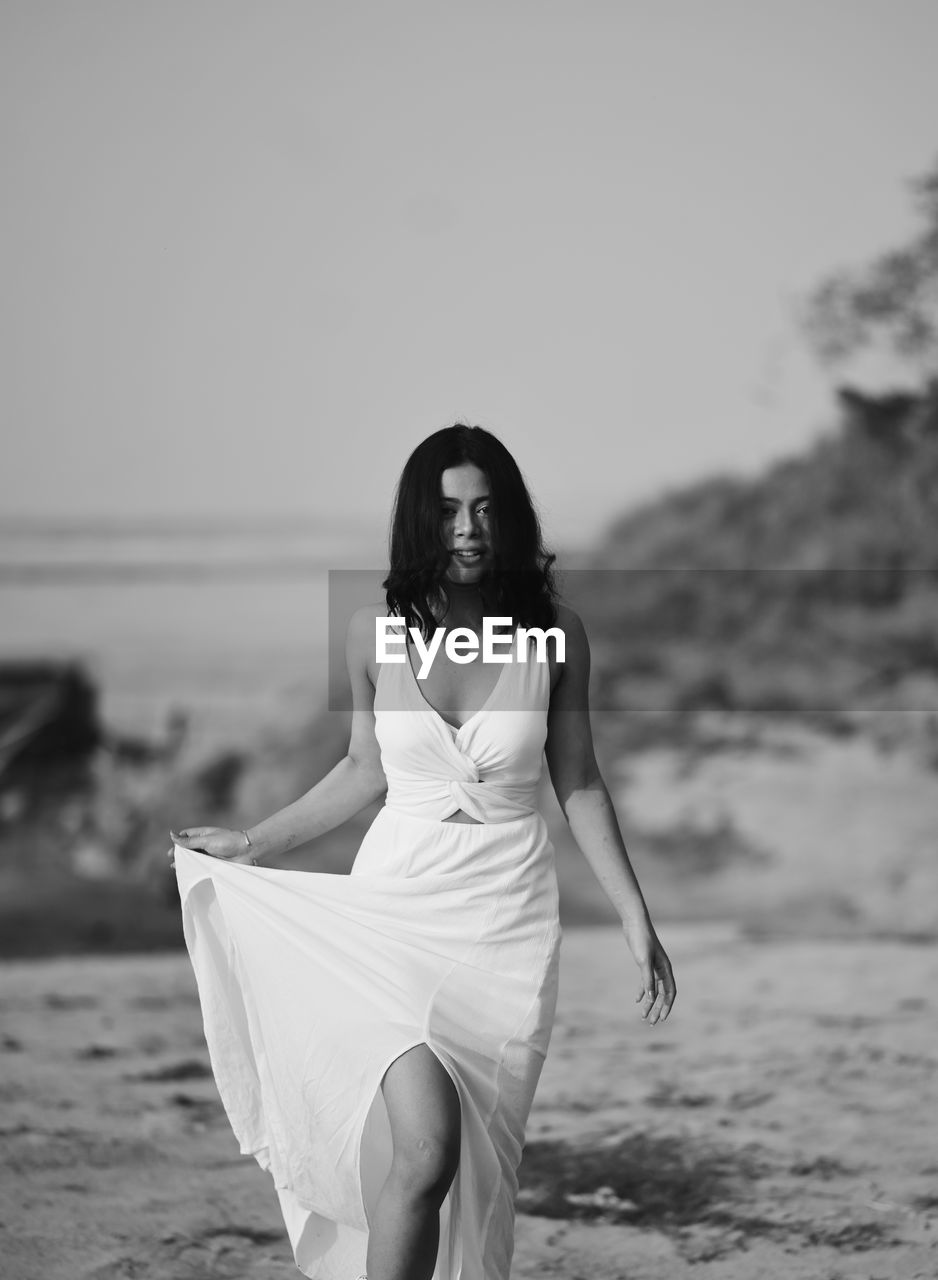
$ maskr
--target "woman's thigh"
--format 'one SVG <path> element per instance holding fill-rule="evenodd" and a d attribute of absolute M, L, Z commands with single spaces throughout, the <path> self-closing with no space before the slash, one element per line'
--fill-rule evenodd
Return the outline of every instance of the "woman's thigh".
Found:
<path fill-rule="evenodd" d="M 454 1176 L 459 1159 L 461 1118 L 459 1097 L 452 1079 L 435 1054 L 425 1043 L 406 1051 L 393 1062 L 386 1072 L 381 1085 L 389 1117 L 393 1146 L 393 1161 L 398 1173 L 431 1187 L 447 1187 Z"/>

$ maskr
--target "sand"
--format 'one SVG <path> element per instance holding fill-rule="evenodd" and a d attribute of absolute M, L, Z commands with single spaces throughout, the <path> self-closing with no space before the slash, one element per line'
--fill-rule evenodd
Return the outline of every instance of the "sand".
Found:
<path fill-rule="evenodd" d="M 938 946 L 858 938 L 827 941 L 752 937 L 732 926 L 673 924 L 660 928 L 680 985 L 672 1019 L 654 1028 L 643 1023 L 634 1004 L 637 971 L 617 928 L 567 929 L 563 942 L 562 986 L 554 1039 L 532 1112 L 521 1175 L 513 1278 L 666 1280 L 786 1276 L 814 1280 L 933 1277 L 938 1273 L 938 1041 Z M 8 962 L 0 971 L 0 1047 L 3 1159 L 0 1189 L 0 1274 L 4 1280 L 203 1280 L 272 1280 L 297 1276 L 269 1176 L 238 1150 L 210 1074 L 194 980 L 185 952 Z"/>

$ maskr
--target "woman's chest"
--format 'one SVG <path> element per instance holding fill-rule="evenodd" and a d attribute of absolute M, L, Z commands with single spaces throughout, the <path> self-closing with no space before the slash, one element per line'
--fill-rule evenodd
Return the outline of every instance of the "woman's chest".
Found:
<path fill-rule="evenodd" d="M 511 636 L 506 636 L 491 653 L 486 654 L 481 646 L 474 650 L 467 638 L 459 645 L 454 637 L 447 645 L 447 637 L 452 632 L 445 632 L 434 650 L 421 652 L 417 646 L 408 643 L 407 656 L 412 676 L 425 700 L 442 716 L 458 725 L 464 723 L 490 701 L 506 670 L 506 666 L 516 659 Z"/>

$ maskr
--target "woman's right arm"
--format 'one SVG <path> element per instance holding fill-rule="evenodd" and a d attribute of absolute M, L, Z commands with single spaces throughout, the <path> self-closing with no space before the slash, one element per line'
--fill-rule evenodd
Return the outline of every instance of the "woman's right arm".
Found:
<path fill-rule="evenodd" d="M 277 856 L 340 825 L 386 793 L 387 785 L 375 732 L 374 689 L 369 672 L 369 660 L 375 653 L 375 607 L 358 609 L 350 620 L 346 640 L 346 658 L 352 692 L 352 722 L 349 746 L 346 756 L 319 782 L 297 800 L 247 830 L 257 862 Z"/>
<path fill-rule="evenodd" d="M 338 826 L 386 793 L 387 785 L 380 758 L 380 750 L 375 736 L 374 687 L 370 673 L 375 655 L 375 626 L 376 606 L 366 606 L 356 611 L 350 620 L 346 640 L 346 658 L 352 692 L 352 726 L 347 754 L 325 777 L 295 801 L 246 830 L 251 843 L 250 854 L 259 863 L 276 857 Z M 214 854 L 212 830 L 195 828 L 186 837 L 174 836 L 178 843 Z M 219 831 L 217 856 L 230 857 L 224 840 L 232 833 Z M 238 841 L 241 855 L 247 852 L 239 832 Z"/>

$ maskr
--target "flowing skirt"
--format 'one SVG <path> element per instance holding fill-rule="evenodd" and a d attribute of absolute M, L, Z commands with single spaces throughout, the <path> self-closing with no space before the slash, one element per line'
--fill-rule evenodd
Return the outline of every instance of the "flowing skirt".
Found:
<path fill-rule="evenodd" d="M 456 1085 L 461 1106 L 461 1151 L 458 1171 L 440 1211 L 440 1248 L 432 1280 L 508 1280 L 514 1242 L 514 1199 L 527 1119 L 549 1043 L 556 1004 L 561 933 L 553 846 L 539 812 L 496 825 L 427 821 L 384 806 L 366 833 L 349 876 L 232 863 L 177 846 L 175 857 L 185 937 L 197 981 L 206 1039 L 217 1087 L 239 1146 L 272 1175 L 298 1269 L 315 1280 L 352 1280 L 366 1270 L 367 1235 L 378 1196 L 391 1166 L 391 1132 L 380 1085 L 387 1068 L 404 1051 L 423 1042 L 433 1051 Z"/>

